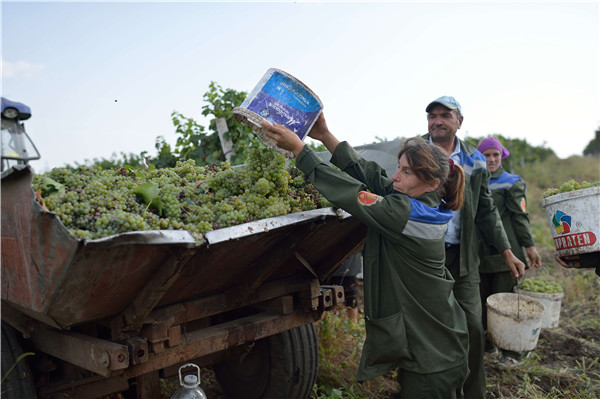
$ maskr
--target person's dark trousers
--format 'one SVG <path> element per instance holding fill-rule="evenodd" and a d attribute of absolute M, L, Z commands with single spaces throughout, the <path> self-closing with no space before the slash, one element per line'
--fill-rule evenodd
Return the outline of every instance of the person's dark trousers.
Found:
<path fill-rule="evenodd" d="M 469 338 L 468 367 L 470 371 L 463 386 L 464 396 L 465 399 L 485 399 L 486 385 L 486 381 L 484 363 L 485 335 L 482 322 L 482 309 L 479 284 L 479 273 L 475 268 L 475 271 L 466 276 L 460 277 L 460 245 L 446 247 L 446 266 L 455 280 L 455 284 L 453 290 L 455 297 L 466 315 Z"/>
<path fill-rule="evenodd" d="M 394 395 L 393 398 L 408 399 L 464 399 L 461 388 L 468 371 L 466 362 L 456 367 L 436 373 L 420 374 L 403 370 L 398 370 L 398 375 L 397 379 L 401 388 L 399 394 Z"/>

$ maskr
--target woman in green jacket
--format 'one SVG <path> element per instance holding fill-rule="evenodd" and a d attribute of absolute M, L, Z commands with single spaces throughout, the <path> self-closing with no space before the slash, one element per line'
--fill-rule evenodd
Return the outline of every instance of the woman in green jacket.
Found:
<path fill-rule="evenodd" d="M 487 167 L 491 174 L 489 185 L 494 203 L 499 213 L 513 252 L 517 258 L 527 265 L 526 256 L 529 260 L 529 266 L 536 268 L 541 267 L 541 258 L 536 249 L 530 229 L 528 214 L 526 210 L 526 185 L 520 176 L 506 172 L 502 165 L 502 159 L 506 159 L 509 155 L 508 151 L 495 137 L 489 137 L 482 140 L 477 149 L 486 157 Z M 502 257 L 494 246 L 480 238 L 480 291 L 482 304 L 486 303 L 487 297 L 495 293 L 512 292 L 516 282 L 508 270 Z M 482 315 L 484 328 L 487 328 L 487 312 L 483 311 Z M 487 341 L 486 346 L 488 351 L 496 349 Z"/>
<path fill-rule="evenodd" d="M 296 165 L 328 200 L 348 212 L 368 226 L 364 254 L 365 312 L 366 338 L 357 377 L 359 381 L 375 378 L 397 369 L 401 398 L 437 398 L 444 399 L 462 397 L 462 384 L 466 376 L 468 339 L 465 315 L 454 297 L 452 290 L 454 281 L 445 266 L 445 252 L 444 235 L 453 210 L 461 208 L 465 179 L 461 166 L 453 164 L 439 148 L 420 138 L 408 139 L 400 152 L 398 158 L 398 170 L 390 179 L 378 164 L 364 160 L 347 142 L 339 142 L 328 129 L 322 114 L 311 130 L 309 136 L 322 142 L 332 154 L 331 162 L 342 170 L 338 170 L 326 164 L 290 130 L 282 126 L 263 123 L 266 133 L 281 148 L 291 151 L 296 158 Z"/>

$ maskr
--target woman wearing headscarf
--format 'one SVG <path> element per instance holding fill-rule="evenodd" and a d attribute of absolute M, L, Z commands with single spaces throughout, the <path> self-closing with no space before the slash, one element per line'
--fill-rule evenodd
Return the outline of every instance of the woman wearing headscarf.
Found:
<path fill-rule="evenodd" d="M 531 232 L 526 203 L 526 184 L 520 176 L 509 173 L 502 167 L 502 160 L 507 158 L 511 153 L 494 137 L 487 137 L 479 144 L 478 149 L 486 158 L 487 167 L 491 173 L 489 185 L 495 205 L 500 215 L 514 255 L 527 265 L 526 256 L 529 260 L 529 266 L 536 268 L 541 267 L 541 259 L 535 246 Z M 480 236 L 480 288 L 481 300 L 484 305 L 489 295 L 504 292 L 512 292 L 516 282 L 506 266 L 502 257 L 493 245 L 486 242 Z M 487 328 L 487 312 L 483 311 L 482 315 L 484 328 Z M 495 351 L 494 347 L 489 342 L 486 344 L 488 351 Z M 504 353 L 514 358 L 519 359 L 519 355 Z"/>

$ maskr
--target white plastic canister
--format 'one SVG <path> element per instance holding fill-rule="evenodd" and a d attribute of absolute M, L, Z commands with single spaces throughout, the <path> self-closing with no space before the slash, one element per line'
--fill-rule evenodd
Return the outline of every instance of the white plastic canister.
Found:
<path fill-rule="evenodd" d="M 545 309 L 544 304 L 538 300 L 524 295 L 520 295 L 513 293 L 498 293 L 489 296 L 486 301 L 487 309 L 487 319 L 488 337 L 490 341 L 498 347 L 502 349 L 520 352 L 533 350 L 537 344 L 540 332 L 542 319 Z"/>
<path fill-rule="evenodd" d="M 542 200 L 541 206 L 545 208 L 553 238 L 556 251 L 559 256 L 580 255 L 580 254 L 600 251 L 600 199 L 600 187 L 592 187 L 581 189 L 553 195 Z"/>
<path fill-rule="evenodd" d="M 562 292 L 558 293 L 542 293 L 520 290 L 521 295 L 526 295 L 536 299 L 543 303 L 545 307 L 545 311 L 542 318 L 541 328 L 554 328 L 558 327 L 559 322 L 562 299 L 564 295 Z M 519 291 L 515 286 L 514 290 L 517 294 Z"/>
<path fill-rule="evenodd" d="M 289 157 L 293 156 L 290 152 L 277 147 L 275 142 L 264 133 L 261 123 L 265 121 L 285 126 L 291 130 L 303 141 L 321 113 L 323 106 L 321 101 L 311 89 L 299 80 L 284 71 L 274 68 L 270 68 L 255 87 L 248 95 L 240 106 L 234 108 L 233 113 L 236 120 L 251 127 L 263 142 L 271 148 Z"/>

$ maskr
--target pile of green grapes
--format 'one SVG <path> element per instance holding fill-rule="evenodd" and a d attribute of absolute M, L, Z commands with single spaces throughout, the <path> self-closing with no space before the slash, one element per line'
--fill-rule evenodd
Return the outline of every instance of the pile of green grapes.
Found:
<path fill-rule="evenodd" d="M 563 292 L 562 286 L 557 282 L 542 281 L 535 279 L 524 279 L 519 285 L 520 290 L 529 292 L 540 293 L 559 293 Z"/>
<path fill-rule="evenodd" d="M 194 160 L 180 161 L 172 168 L 159 169 L 117 168 L 109 170 L 90 168 L 56 168 L 47 173 L 33 175 L 33 190 L 39 192 L 46 208 L 57 215 L 73 236 L 83 239 L 93 239 L 130 231 L 187 229 L 199 240 L 206 232 L 251 221 L 319 208 L 333 206 L 304 177 L 303 173 L 296 168 L 286 166 L 285 157 L 273 151 L 255 148 L 251 151 L 244 167 L 232 167 L 228 162 L 206 166 L 196 166 Z"/>
<path fill-rule="evenodd" d="M 574 180 L 570 180 L 565 182 L 558 188 L 549 188 L 543 193 L 543 197 L 546 198 L 556 194 L 582 189 L 598 186 L 600 186 L 600 182 L 590 183 L 583 180 L 581 184 Z"/>

